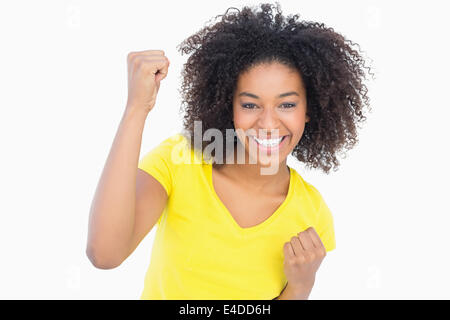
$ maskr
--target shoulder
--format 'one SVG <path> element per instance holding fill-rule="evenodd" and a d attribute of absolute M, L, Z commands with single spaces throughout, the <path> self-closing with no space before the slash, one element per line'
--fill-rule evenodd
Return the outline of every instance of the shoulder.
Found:
<path fill-rule="evenodd" d="M 203 164 L 199 155 L 192 150 L 189 139 L 182 133 L 175 133 L 161 140 L 156 146 L 145 152 L 143 156 L 139 159 L 138 168 L 139 168 L 153 175 L 156 174 L 172 178 L 172 182 L 178 174 L 188 174 L 188 172 L 197 173 L 200 166 L 195 166 L 192 164 Z"/>
<path fill-rule="evenodd" d="M 207 162 L 207 161 L 203 156 L 202 152 L 192 147 L 190 139 L 183 133 L 179 132 L 168 137 L 160 143 L 161 144 L 157 147 L 162 149 L 172 165 L 180 165 L 203 164 Z"/>
<path fill-rule="evenodd" d="M 181 133 L 176 133 L 167 137 L 162 140 L 154 147 L 149 150 L 145 153 L 144 159 L 152 158 L 156 157 L 163 160 L 169 165 L 178 165 L 187 161 L 190 157 L 190 150 L 189 143 L 186 137 Z"/>
<path fill-rule="evenodd" d="M 317 209 L 319 208 L 320 204 L 323 199 L 321 194 L 317 188 L 312 184 L 307 181 L 293 168 L 290 168 L 293 170 L 294 184 L 294 192 L 298 198 L 302 200 L 303 202 L 307 202 Z"/>
<path fill-rule="evenodd" d="M 160 142 L 154 149 L 162 149 L 167 152 L 172 150 L 177 147 L 182 148 L 186 147 L 187 141 L 186 137 L 180 133 L 176 133 L 167 137 Z"/>

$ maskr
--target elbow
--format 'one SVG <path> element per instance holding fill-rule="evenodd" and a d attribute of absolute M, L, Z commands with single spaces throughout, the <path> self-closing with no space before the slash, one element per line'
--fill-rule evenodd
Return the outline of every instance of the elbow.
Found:
<path fill-rule="evenodd" d="M 100 255 L 94 251 L 89 245 L 86 249 L 86 254 L 89 260 L 95 268 L 100 269 L 107 270 L 116 268 L 121 265 L 122 261 L 118 259 L 105 258 Z"/>

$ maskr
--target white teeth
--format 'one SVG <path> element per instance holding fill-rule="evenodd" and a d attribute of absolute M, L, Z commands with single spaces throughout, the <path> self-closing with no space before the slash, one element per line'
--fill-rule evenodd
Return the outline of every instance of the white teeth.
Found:
<path fill-rule="evenodd" d="M 258 143 L 264 146 L 274 146 L 278 145 L 281 141 L 283 137 L 282 137 L 275 139 L 259 139 L 253 136 L 252 136 Z"/>

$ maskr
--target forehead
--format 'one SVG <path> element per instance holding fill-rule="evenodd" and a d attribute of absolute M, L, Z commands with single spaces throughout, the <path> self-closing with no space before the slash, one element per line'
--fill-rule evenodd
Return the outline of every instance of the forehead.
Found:
<path fill-rule="evenodd" d="M 237 87 L 238 91 L 242 90 L 255 91 L 261 94 L 266 93 L 268 94 L 273 92 L 277 93 L 281 90 L 291 89 L 295 90 L 295 89 L 299 90 L 303 88 L 303 82 L 298 71 L 276 62 L 270 63 L 271 64 L 266 63 L 255 66 L 243 73 L 238 78 Z"/>

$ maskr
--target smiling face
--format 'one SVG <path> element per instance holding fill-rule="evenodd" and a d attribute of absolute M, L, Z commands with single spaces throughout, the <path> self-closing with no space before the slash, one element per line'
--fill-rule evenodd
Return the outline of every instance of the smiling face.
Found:
<path fill-rule="evenodd" d="M 267 163 L 267 156 L 276 156 L 279 162 L 284 161 L 301 139 L 305 125 L 310 120 L 306 113 L 307 104 L 306 91 L 299 73 L 280 63 L 275 62 L 257 65 L 239 76 L 235 93 L 233 99 L 233 118 L 239 141 L 245 146 L 246 153 L 259 163 Z M 281 137 L 281 142 L 277 143 Z"/>

